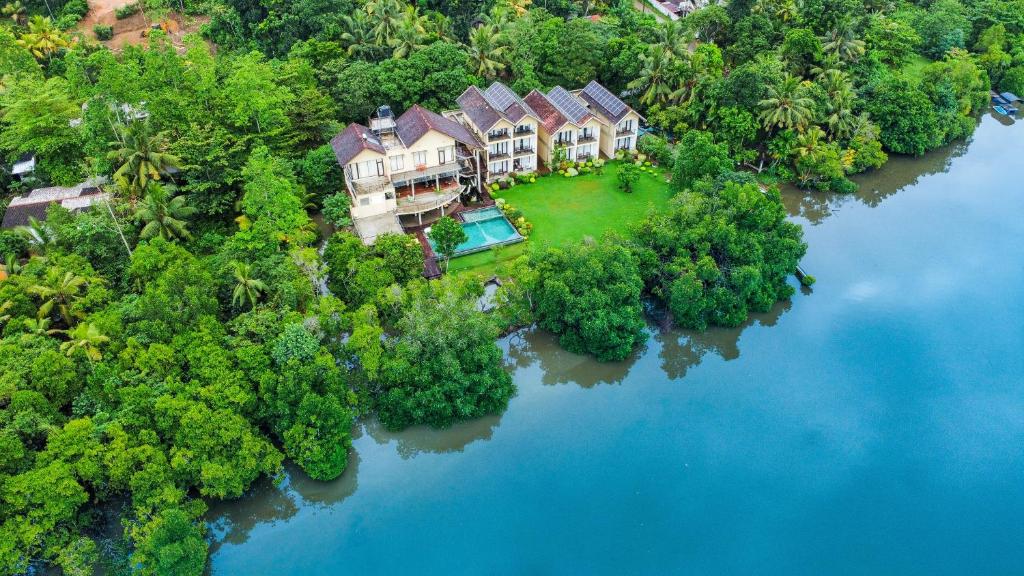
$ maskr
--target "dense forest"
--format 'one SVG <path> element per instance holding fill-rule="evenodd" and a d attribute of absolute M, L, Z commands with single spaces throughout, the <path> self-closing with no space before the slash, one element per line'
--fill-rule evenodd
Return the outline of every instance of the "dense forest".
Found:
<path fill-rule="evenodd" d="M 4 6 L 0 35 L 0 149 L 7 164 L 34 153 L 37 167 L 29 179 L 0 174 L 3 203 L 33 188 L 107 178 L 110 201 L 76 214 L 54 205 L 43 218 L 0 234 L 0 572 L 20 575 L 53 566 L 67 574 L 90 574 L 97 564 L 110 573 L 198 575 L 206 568 L 205 502 L 239 497 L 261 476 L 279 477 L 285 458 L 319 481 L 344 473 L 355 419 L 374 416 L 393 430 L 420 423 L 439 427 L 502 410 L 516 392 L 496 340 L 502 333 L 533 324 L 558 335 L 565 349 L 610 361 L 626 358 L 646 339 L 645 301 L 660 302 L 680 327 L 735 326 L 794 292 L 791 276 L 806 248 L 800 227 L 787 221 L 775 182 L 840 193 L 856 189 L 849 175 L 883 167 L 889 154 L 919 154 L 970 135 L 992 88 L 1024 94 L 1024 0 L 732 0 L 665 23 L 625 1 L 435 0 L 141 0 L 137 8 L 155 23 L 173 11 L 204 22 L 179 45 L 155 28 L 144 43 L 115 52 L 94 39 L 104 31 L 78 29 L 89 8 L 85 0 L 17 0 Z M 369 247 L 348 231 L 348 199 L 329 139 L 350 122 L 364 120 L 378 104 L 448 110 L 464 88 L 496 79 L 523 93 L 533 88 L 578 87 L 595 78 L 641 111 L 655 132 L 640 139 L 641 152 L 671 172 L 672 205 L 630 231 L 566 247 L 533 250 L 505 265 L 495 311 L 480 311 L 481 279 L 461 274 L 424 281 L 421 246 L 405 235 L 384 235 Z M 319 212 L 340 230 L 326 239 L 310 215 Z"/>

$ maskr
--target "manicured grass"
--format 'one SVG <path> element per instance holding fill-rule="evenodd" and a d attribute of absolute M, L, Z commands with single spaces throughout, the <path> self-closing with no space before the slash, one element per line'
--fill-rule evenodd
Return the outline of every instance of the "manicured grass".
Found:
<path fill-rule="evenodd" d="M 617 161 L 606 164 L 602 175 L 590 174 L 567 178 L 556 173 L 538 178 L 535 183 L 515 186 L 492 194 L 496 198 L 502 198 L 522 212 L 527 221 L 534 225 L 528 241 L 493 251 L 486 251 L 453 259 L 450 268 L 451 272 L 479 274 L 486 277 L 493 275 L 498 264 L 521 254 L 530 247 L 559 246 L 579 241 L 588 236 L 597 238 L 609 231 L 626 232 L 630 225 L 641 220 L 652 210 L 658 210 L 666 206 L 671 196 L 663 174 L 643 173 L 631 194 L 620 190 L 617 175 L 622 164 Z"/>

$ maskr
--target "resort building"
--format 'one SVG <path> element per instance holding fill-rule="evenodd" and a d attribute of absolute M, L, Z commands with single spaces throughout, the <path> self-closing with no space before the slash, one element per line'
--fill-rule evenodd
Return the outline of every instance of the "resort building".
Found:
<path fill-rule="evenodd" d="M 71 211 L 82 211 L 109 198 L 109 194 L 103 191 L 101 186 L 105 181 L 101 178 L 89 180 L 72 187 L 50 187 L 36 189 L 23 196 L 13 198 L 10 202 L 4 215 L 1 228 L 8 229 L 29 224 L 31 218 L 42 221 L 46 219 L 47 211 L 50 205 L 58 204 Z"/>
<path fill-rule="evenodd" d="M 507 86 L 499 82 L 494 82 L 485 91 L 471 85 L 457 100 L 460 109 L 444 112 L 445 116 L 460 122 L 468 128 L 486 145 L 484 165 L 486 169 L 484 180 L 490 182 L 507 176 L 511 173 L 527 173 L 537 170 L 537 129 L 540 118 L 525 101 Z"/>
<path fill-rule="evenodd" d="M 524 100 L 542 117 L 538 138 L 538 157 L 550 167 L 555 159 L 558 149 L 564 150 L 564 159 L 571 161 L 580 161 L 596 158 L 600 154 L 612 158 L 618 149 L 635 150 L 640 115 L 594 80 L 583 89 L 571 93 L 558 85 L 546 94 L 534 89 Z"/>
<path fill-rule="evenodd" d="M 402 218 L 409 225 L 422 224 L 424 214 L 436 211 L 443 216 L 444 209 L 465 194 L 482 191 L 481 164 L 484 146 L 468 129 L 458 122 L 415 105 L 395 120 L 389 106 L 381 106 L 369 123 L 369 127 L 356 123 L 351 124 L 331 141 L 337 160 L 342 167 L 347 190 L 352 198 L 352 214 L 357 233 L 366 243 L 372 243 L 376 236 L 385 232 L 402 232 Z"/>

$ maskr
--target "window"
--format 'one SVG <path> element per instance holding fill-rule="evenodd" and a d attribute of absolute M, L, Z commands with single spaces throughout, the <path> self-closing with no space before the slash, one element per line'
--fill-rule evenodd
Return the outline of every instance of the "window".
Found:
<path fill-rule="evenodd" d="M 572 135 L 572 131 L 560 131 L 557 136 L 557 144 L 570 144 L 573 140 Z"/>
<path fill-rule="evenodd" d="M 454 146 L 438 148 L 438 155 L 440 164 L 446 164 L 455 160 L 455 150 Z"/>
<path fill-rule="evenodd" d="M 385 174 L 384 167 L 384 160 L 382 159 L 370 160 L 350 164 L 352 175 L 352 179 L 354 180 L 376 176 L 382 176 Z"/>
<path fill-rule="evenodd" d="M 390 167 L 392 172 L 400 171 L 404 169 L 404 156 L 402 155 L 390 156 Z"/>
<path fill-rule="evenodd" d="M 617 129 L 621 132 L 633 132 L 633 126 L 634 122 L 632 119 L 621 121 Z"/>
<path fill-rule="evenodd" d="M 502 142 L 490 145 L 489 154 L 493 156 L 496 155 L 503 155 L 508 154 L 508 141 Z"/>
<path fill-rule="evenodd" d="M 417 167 L 421 166 L 425 166 L 427 163 L 427 155 L 426 151 L 418 151 L 413 153 L 413 162 Z"/>
<path fill-rule="evenodd" d="M 590 139 L 594 136 L 593 132 L 593 128 L 585 127 L 580 131 L 580 135 L 579 137 L 581 140 Z"/>
<path fill-rule="evenodd" d="M 506 161 L 491 163 L 489 167 L 492 174 L 503 174 L 508 172 L 508 161 L 504 160 Z"/>

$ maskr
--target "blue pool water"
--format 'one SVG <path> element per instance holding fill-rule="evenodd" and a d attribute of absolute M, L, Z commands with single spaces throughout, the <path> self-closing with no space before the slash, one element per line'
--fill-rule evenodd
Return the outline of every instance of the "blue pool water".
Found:
<path fill-rule="evenodd" d="M 463 221 L 462 226 L 468 237 L 467 241 L 456 247 L 455 256 L 467 254 L 483 250 L 493 246 L 518 242 L 524 239 L 496 206 L 462 213 Z M 430 241 L 431 247 L 435 249 L 434 242 Z"/>

